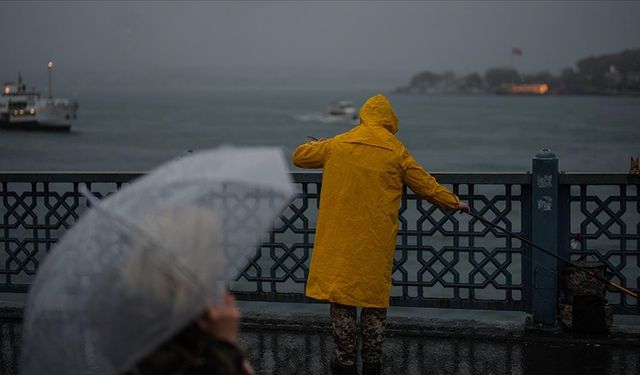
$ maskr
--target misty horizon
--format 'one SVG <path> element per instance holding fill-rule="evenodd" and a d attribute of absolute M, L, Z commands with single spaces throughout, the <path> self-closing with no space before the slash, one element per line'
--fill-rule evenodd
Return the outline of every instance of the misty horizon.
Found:
<path fill-rule="evenodd" d="M 291 87 L 363 89 L 392 90 L 409 82 L 413 76 L 428 69 L 423 69 L 408 75 L 400 71 L 378 71 L 371 69 L 334 68 L 329 70 L 318 67 L 273 67 L 255 66 L 240 70 L 236 68 L 209 67 L 115 67 L 111 70 L 84 68 L 74 69 L 56 64 L 54 71 L 54 86 L 65 91 L 71 91 L 101 88 L 154 89 L 181 89 L 190 87 L 195 89 L 220 88 L 282 88 Z M 28 88 L 34 88 L 41 91 L 45 89 L 47 84 L 46 60 L 33 72 L 22 69 L 2 75 L 2 82 L 15 82 L 19 72 Z M 452 71 L 458 77 L 473 73 L 483 76 L 487 70 L 476 70 L 461 72 L 446 70 L 433 72 L 439 74 Z M 575 68 L 575 62 L 556 71 L 542 70 L 528 72 L 519 70 L 521 74 L 548 72 L 558 76 L 563 68 Z M 500 65 L 486 69 L 500 67 L 517 67 L 506 65 Z"/>
<path fill-rule="evenodd" d="M 14 37 L 0 60 L 0 81 L 13 81 L 20 70 L 29 87 L 46 88 L 46 60 L 55 61 L 54 82 L 57 87 L 131 86 L 135 87 L 284 86 L 331 86 L 383 88 L 391 89 L 407 83 L 414 75 L 426 70 L 441 73 L 449 70 L 459 75 L 484 72 L 493 67 L 512 67 L 523 73 L 549 72 L 556 75 L 564 68 L 574 67 L 578 59 L 640 47 L 640 3 L 618 2 L 453 2 L 273 2 L 4 2 L 0 3 L 0 32 Z M 522 49 L 522 56 L 512 56 L 512 48 Z"/>

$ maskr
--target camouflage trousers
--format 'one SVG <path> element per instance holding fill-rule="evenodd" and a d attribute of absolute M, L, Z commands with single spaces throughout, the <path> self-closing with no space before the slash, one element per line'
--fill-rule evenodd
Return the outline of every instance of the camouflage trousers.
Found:
<path fill-rule="evenodd" d="M 346 366 L 351 366 L 356 363 L 358 336 L 357 311 L 356 307 L 332 303 L 330 311 L 332 324 L 336 358 L 339 363 Z M 360 323 L 362 342 L 362 362 L 373 365 L 380 362 L 382 351 L 382 345 L 384 338 L 385 322 L 387 309 L 383 308 L 362 308 L 360 316 Z"/>

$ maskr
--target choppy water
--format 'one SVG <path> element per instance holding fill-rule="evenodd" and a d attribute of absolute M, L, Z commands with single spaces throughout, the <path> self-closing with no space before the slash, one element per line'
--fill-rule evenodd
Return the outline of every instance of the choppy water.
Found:
<path fill-rule="evenodd" d="M 280 146 L 288 154 L 309 135 L 316 137 L 328 137 L 349 129 L 351 125 L 329 120 L 324 114 L 330 101 L 347 99 L 359 106 L 373 92 L 346 90 L 252 90 L 160 92 L 78 93 L 76 98 L 80 103 L 79 118 L 73 125 L 71 133 L 17 132 L 0 131 L 0 170 L 15 170 L 146 171 L 188 149 L 205 149 L 223 144 Z M 429 96 L 389 95 L 400 120 L 399 137 L 419 161 L 432 171 L 525 171 L 530 169 L 532 156 L 543 147 L 551 148 L 560 158 L 560 169 L 568 171 L 629 171 L 629 156 L 640 154 L 640 98 L 579 97 Z"/>

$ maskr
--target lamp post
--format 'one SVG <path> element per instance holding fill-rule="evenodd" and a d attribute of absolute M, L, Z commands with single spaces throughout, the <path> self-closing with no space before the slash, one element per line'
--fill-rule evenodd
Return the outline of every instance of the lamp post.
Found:
<path fill-rule="evenodd" d="M 53 61 L 51 60 L 49 60 L 47 65 L 48 69 L 48 74 L 49 92 L 49 99 L 52 99 L 52 77 Z"/>

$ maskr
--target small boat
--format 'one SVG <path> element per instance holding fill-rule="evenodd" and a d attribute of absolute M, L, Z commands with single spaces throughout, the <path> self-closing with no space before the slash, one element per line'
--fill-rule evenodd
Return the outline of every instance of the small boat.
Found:
<path fill-rule="evenodd" d="M 330 104 L 328 108 L 328 115 L 332 118 L 339 120 L 348 121 L 350 122 L 358 119 L 358 114 L 356 109 L 352 102 L 345 101 L 338 101 Z"/>
<path fill-rule="evenodd" d="M 34 90 L 29 91 L 23 82 L 20 73 L 18 73 L 18 78 L 16 83 L 10 82 L 4 84 L 0 100 L 0 128 L 27 130 L 57 130 L 66 131 L 70 130 L 72 120 L 77 118 L 78 103 L 64 98 L 53 98 L 51 91 L 51 80 L 49 83 L 49 94 L 47 98 L 42 98 L 41 94 Z M 48 66 L 50 74 L 53 64 L 50 60 Z"/>

